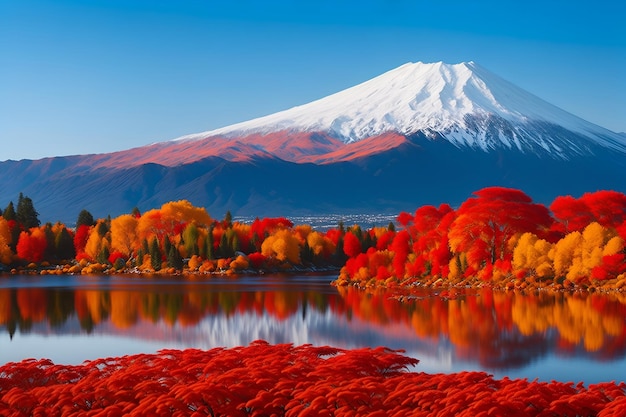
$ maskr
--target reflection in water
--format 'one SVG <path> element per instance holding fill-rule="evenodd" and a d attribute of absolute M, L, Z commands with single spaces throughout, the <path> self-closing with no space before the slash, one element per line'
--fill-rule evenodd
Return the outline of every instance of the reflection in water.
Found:
<path fill-rule="evenodd" d="M 272 343 L 327 344 L 339 347 L 386 346 L 405 349 L 419 358 L 452 355 L 452 361 L 474 363 L 488 371 L 505 371 L 527 366 L 540 358 L 552 355 L 615 362 L 622 367 L 626 349 L 626 294 L 527 294 L 495 292 L 488 289 L 424 292 L 401 303 L 384 292 L 366 292 L 344 287 L 337 289 L 328 286 L 329 277 L 267 277 L 245 280 L 164 282 L 158 279 L 135 278 L 115 279 L 103 277 L 84 282 L 78 276 L 72 282 L 42 287 L 31 281 L 25 286 L 17 278 L 2 278 L 0 285 L 0 331 L 11 338 L 34 333 L 55 337 L 70 334 L 86 337 L 93 334 L 122 335 L 139 339 L 175 341 L 182 347 L 209 347 L 245 345 L 256 339 L 264 339 Z"/>

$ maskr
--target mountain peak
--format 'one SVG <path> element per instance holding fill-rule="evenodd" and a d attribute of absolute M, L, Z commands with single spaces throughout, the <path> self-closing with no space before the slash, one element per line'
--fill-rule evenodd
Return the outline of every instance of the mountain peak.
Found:
<path fill-rule="evenodd" d="M 183 137 L 176 140 L 201 139 L 214 136 L 243 137 L 253 134 L 270 134 L 274 132 L 322 132 L 345 143 L 356 142 L 366 138 L 392 132 L 410 136 L 421 132 L 430 137 L 443 137 L 458 146 L 469 146 L 486 150 L 500 147 L 515 148 L 521 151 L 547 152 L 565 159 L 568 155 L 588 152 L 590 144 L 613 148 L 626 153 L 626 143 L 621 136 L 579 118 L 541 99 L 503 79 L 472 61 L 455 64 L 437 63 L 407 63 L 355 86 L 312 102 L 273 114 L 211 131 Z M 572 133 L 577 137 L 573 139 L 566 132 Z"/>

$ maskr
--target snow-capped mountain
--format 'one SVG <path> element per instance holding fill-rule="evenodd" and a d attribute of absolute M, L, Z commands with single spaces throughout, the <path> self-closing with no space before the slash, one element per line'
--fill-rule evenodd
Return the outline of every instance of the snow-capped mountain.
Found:
<path fill-rule="evenodd" d="M 196 140 L 213 137 L 240 138 L 252 135 L 269 135 L 276 132 L 321 132 L 347 144 L 391 132 L 409 136 L 421 132 L 430 137 L 443 137 L 457 146 L 465 146 L 489 150 L 503 147 L 524 152 L 547 153 L 566 159 L 573 154 L 588 153 L 594 144 L 626 153 L 626 142 L 620 135 L 586 121 L 550 104 L 526 91 L 515 86 L 473 62 L 451 65 L 443 63 L 426 64 L 419 62 L 405 64 L 361 84 L 310 103 L 263 117 L 206 132 L 182 137 L 178 141 Z"/>
<path fill-rule="evenodd" d="M 228 210 L 235 216 L 285 216 L 356 213 L 364 214 L 409 212 L 424 204 L 458 204 L 480 188 L 497 185 L 521 189 L 538 202 L 549 204 L 557 195 L 576 195 L 605 188 L 626 192 L 626 137 L 590 123 L 549 104 L 471 62 L 453 65 L 415 63 L 402 66 L 356 86 L 302 106 L 227 127 L 115 153 L 0 162 L 0 186 L 0 209 L 22 192 L 33 200 L 44 221 L 73 223 L 81 209 L 87 209 L 97 217 L 127 213 L 137 206 L 142 211 L 162 206 L 164 202 L 186 199 L 218 218 Z"/>

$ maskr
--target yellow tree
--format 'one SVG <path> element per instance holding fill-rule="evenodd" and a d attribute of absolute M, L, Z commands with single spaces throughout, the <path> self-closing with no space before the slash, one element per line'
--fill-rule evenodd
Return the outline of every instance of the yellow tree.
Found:
<path fill-rule="evenodd" d="M 568 234 L 555 245 L 551 255 L 554 261 L 555 272 L 557 276 L 564 276 L 571 281 L 576 282 L 587 280 L 590 276 L 593 269 L 602 264 L 603 256 L 609 255 L 613 255 L 619 252 L 623 246 L 622 240 L 616 234 L 613 230 L 605 227 L 596 222 L 594 222 L 585 227 L 582 233 L 578 232 L 573 232 Z"/>
<path fill-rule="evenodd" d="M 130 257 L 134 251 L 140 247 L 141 242 L 137 233 L 138 219 L 134 216 L 130 214 L 125 214 L 111 220 L 111 248 L 113 251 L 117 251 Z"/>
<path fill-rule="evenodd" d="M 550 253 L 550 257 L 553 259 L 554 271 L 556 277 L 565 277 L 570 278 L 569 274 L 575 264 L 581 263 L 580 261 L 582 250 L 582 234 L 577 231 L 568 234 L 557 242 Z"/>
<path fill-rule="evenodd" d="M 553 275 L 553 268 L 552 261 L 549 256 L 550 251 L 554 245 L 543 239 L 539 239 L 535 234 L 526 232 L 520 237 L 513 251 L 513 259 L 512 261 L 513 273 L 517 274 L 523 272 L 539 277 L 548 277 Z"/>
<path fill-rule="evenodd" d="M 177 225 L 185 223 L 194 223 L 199 226 L 208 226 L 212 221 L 212 220 L 205 208 L 195 207 L 187 200 L 181 200 L 179 201 L 167 203 L 161 206 L 161 211 L 163 218 L 164 226 L 169 230 L 173 231 Z"/>
<path fill-rule="evenodd" d="M 0 218 L 0 262 L 7 265 L 11 263 L 13 258 L 13 254 L 10 248 L 9 244 L 11 241 L 11 233 L 9 228 L 8 223 L 1 215 Z"/>
<path fill-rule="evenodd" d="M 105 221 L 101 219 L 97 222 L 96 226 L 91 229 L 89 237 L 85 246 L 85 252 L 92 260 L 96 260 L 102 249 L 106 246 L 108 249 L 110 246 L 109 238 L 110 234 L 108 232 L 103 235 L 101 233 L 102 227 L 99 226 Z"/>
<path fill-rule="evenodd" d="M 261 249 L 262 254 L 267 257 L 273 257 L 282 262 L 287 261 L 293 264 L 300 264 L 300 248 L 298 239 L 287 229 L 281 229 L 264 240 Z"/>
<path fill-rule="evenodd" d="M 332 254 L 335 250 L 335 246 L 332 241 L 321 233 L 316 231 L 311 231 L 307 236 L 307 243 L 309 247 L 313 252 L 316 256 L 327 254 Z"/>

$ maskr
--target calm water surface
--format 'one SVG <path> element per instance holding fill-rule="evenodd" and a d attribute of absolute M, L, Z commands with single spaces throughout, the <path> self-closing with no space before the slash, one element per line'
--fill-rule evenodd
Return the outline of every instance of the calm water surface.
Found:
<path fill-rule="evenodd" d="M 415 370 L 447 373 L 465 370 L 483 370 L 500 377 L 589 382 L 626 380 L 626 295 L 525 295 L 478 290 L 447 292 L 424 292 L 402 304 L 383 292 L 364 292 L 353 289 L 336 289 L 328 284 L 336 275 L 267 275 L 250 277 L 185 280 L 179 277 L 95 276 L 0 276 L 0 363 L 32 358 L 48 358 L 57 363 L 78 364 L 88 359 L 154 352 L 166 348 L 205 348 L 242 346 L 259 339 L 274 343 L 329 345 L 345 348 L 385 346 L 405 350 L 406 354 L 421 360 Z"/>

